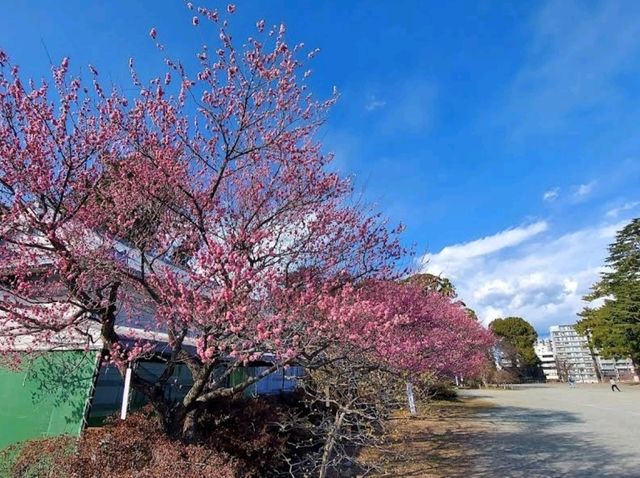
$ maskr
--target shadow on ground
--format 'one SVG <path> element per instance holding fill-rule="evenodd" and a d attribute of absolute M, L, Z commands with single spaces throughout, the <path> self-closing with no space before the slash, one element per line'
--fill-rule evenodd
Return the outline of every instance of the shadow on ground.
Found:
<path fill-rule="evenodd" d="M 489 478 L 508 477 L 539 477 L 620 478 L 640 476 L 640 471 L 630 466 L 625 469 L 625 463 L 633 463 L 632 455 L 620 450 L 615 452 L 598 444 L 598 437 L 580 432 L 573 433 L 554 431 L 554 427 L 582 423 L 577 415 L 569 412 L 503 406 L 499 407 L 475 407 L 470 418 L 472 426 L 456 427 L 448 433 L 445 442 L 462 445 L 462 457 L 453 461 L 440 461 L 436 467 L 440 476 Z M 410 477 L 426 476 L 433 469 L 425 469 L 422 476 L 418 470 Z"/>

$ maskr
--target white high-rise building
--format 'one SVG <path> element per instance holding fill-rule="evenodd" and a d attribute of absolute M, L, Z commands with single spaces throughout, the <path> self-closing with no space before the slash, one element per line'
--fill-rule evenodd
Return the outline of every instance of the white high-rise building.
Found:
<path fill-rule="evenodd" d="M 570 377 L 577 382 L 588 383 L 598 383 L 598 375 L 596 369 L 596 364 L 588 346 L 587 338 L 578 334 L 575 330 L 574 325 L 557 325 L 550 327 L 550 332 L 553 350 L 554 350 L 558 375 L 560 379 L 565 380 Z"/>
<path fill-rule="evenodd" d="M 596 359 L 601 373 L 601 378 L 614 378 L 620 380 L 632 380 L 634 377 L 634 369 L 632 360 L 628 358 L 626 359 L 605 359 L 597 355 Z"/>
<path fill-rule="evenodd" d="M 534 350 L 541 362 L 542 369 L 547 381 L 558 381 L 559 379 L 556 363 L 555 353 L 553 347 L 553 342 L 549 339 L 544 340 L 538 340 L 534 346 Z"/>

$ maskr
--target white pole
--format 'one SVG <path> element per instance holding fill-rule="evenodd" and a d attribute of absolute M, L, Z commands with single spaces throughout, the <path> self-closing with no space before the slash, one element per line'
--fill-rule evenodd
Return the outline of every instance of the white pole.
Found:
<path fill-rule="evenodd" d="M 125 420 L 127 416 L 129 401 L 131 378 L 132 371 L 130 365 L 126 371 L 125 375 L 123 396 L 122 399 L 120 419 Z"/>
<path fill-rule="evenodd" d="M 411 382 L 407 380 L 406 384 L 407 392 L 408 403 L 410 412 L 413 416 L 417 415 L 417 413 L 415 401 L 413 391 L 413 387 Z"/>

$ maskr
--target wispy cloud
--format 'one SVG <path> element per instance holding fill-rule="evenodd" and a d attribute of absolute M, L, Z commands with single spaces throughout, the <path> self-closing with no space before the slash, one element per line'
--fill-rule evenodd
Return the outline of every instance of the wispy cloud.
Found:
<path fill-rule="evenodd" d="M 375 95 L 369 95 L 365 103 L 365 110 L 369 112 L 370 112 L 383 107 L 387 104 L 386 101 L 384 101 L 380 99 Z"/>
<path fill-rule="evenodd" d="M 551 189 L 544 192 L 543 196 L 543 200 L 547 202 L 552 202 L 556 200 L 559 196 L 559 191 L 561 190 L 557 187 Z"/>
<path fill-rule="evenodd" d="M 581 122 L 596 118 L 600 121 L 619 112 L 624 105 L 623 99 L 625 92 L 620 76 L 633 69 L 637 62 L 640 51 L 640 2 L 582 2 L 567 0 L 549 1 L 532 22 L 530 46 L 524 65 L 514 78 L 506 98 L 506 103 L 501 115 L 502 120 L 513 132 L 516 137 L 524 135 L 556 132 L 560 129 L 575 128 Z"/>
<path fill-rule="evenodd" d="M 605 257 L 607 245 L 613 240 L 616 231 L 627 222 L 621 218 L 614 220 L 605 217 L 600 224 L 559 234 L 547 222 L 538 222 L 528 226 L 510 229 L 467 243 L 447 246 L 439 252 L 422 258 L 422 270 L 450 277 L 458 289 L 461 299 L 476 311 L 485 324 L 496 318 L 511 315 L 521 316 L 533 323 L 541 333 L 547 333 L 549 325 L 560 323 L 572 323 L 584 305 L 582 298 L 597 279 Z"/>
<path fill-rule="evenodd" d="M 577 201 L 583 201 L 586 197 L 590 195 L 593 190 L 596 183 L 595 181 L 590 181 L 592 182 L 580 184 L 575 186 L 573 194 L 573 199 Z"/>
<path fill-rule="evenodd" d="M 640 205 L 640 201 L 633 201 L 625 203 L 620 206 L 611 209 L 607 211 L 606 216 L 610 218 L 617 218 L 621 213 L 635 209 Z"/>

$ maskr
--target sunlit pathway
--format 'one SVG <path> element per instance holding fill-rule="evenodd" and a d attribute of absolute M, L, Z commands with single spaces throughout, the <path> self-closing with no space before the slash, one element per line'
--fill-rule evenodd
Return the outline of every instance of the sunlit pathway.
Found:
<path fill-rule="evenodd" d="M 517 390 L 476 390 L 464 391 L 460 394 L 469 400 L 479 399 L 494 406 L 479 408 L 474 417 L 480 431 L 469 436 L 466 456 L 469 476 L 484 477 L 613 477 L 640 477 L 640 386 L 621 386 L 623 393 L 612 393 L 607 384 L 595 385 L 579 385 L 573 390 L 564 385 L 525 386 Z"/>

